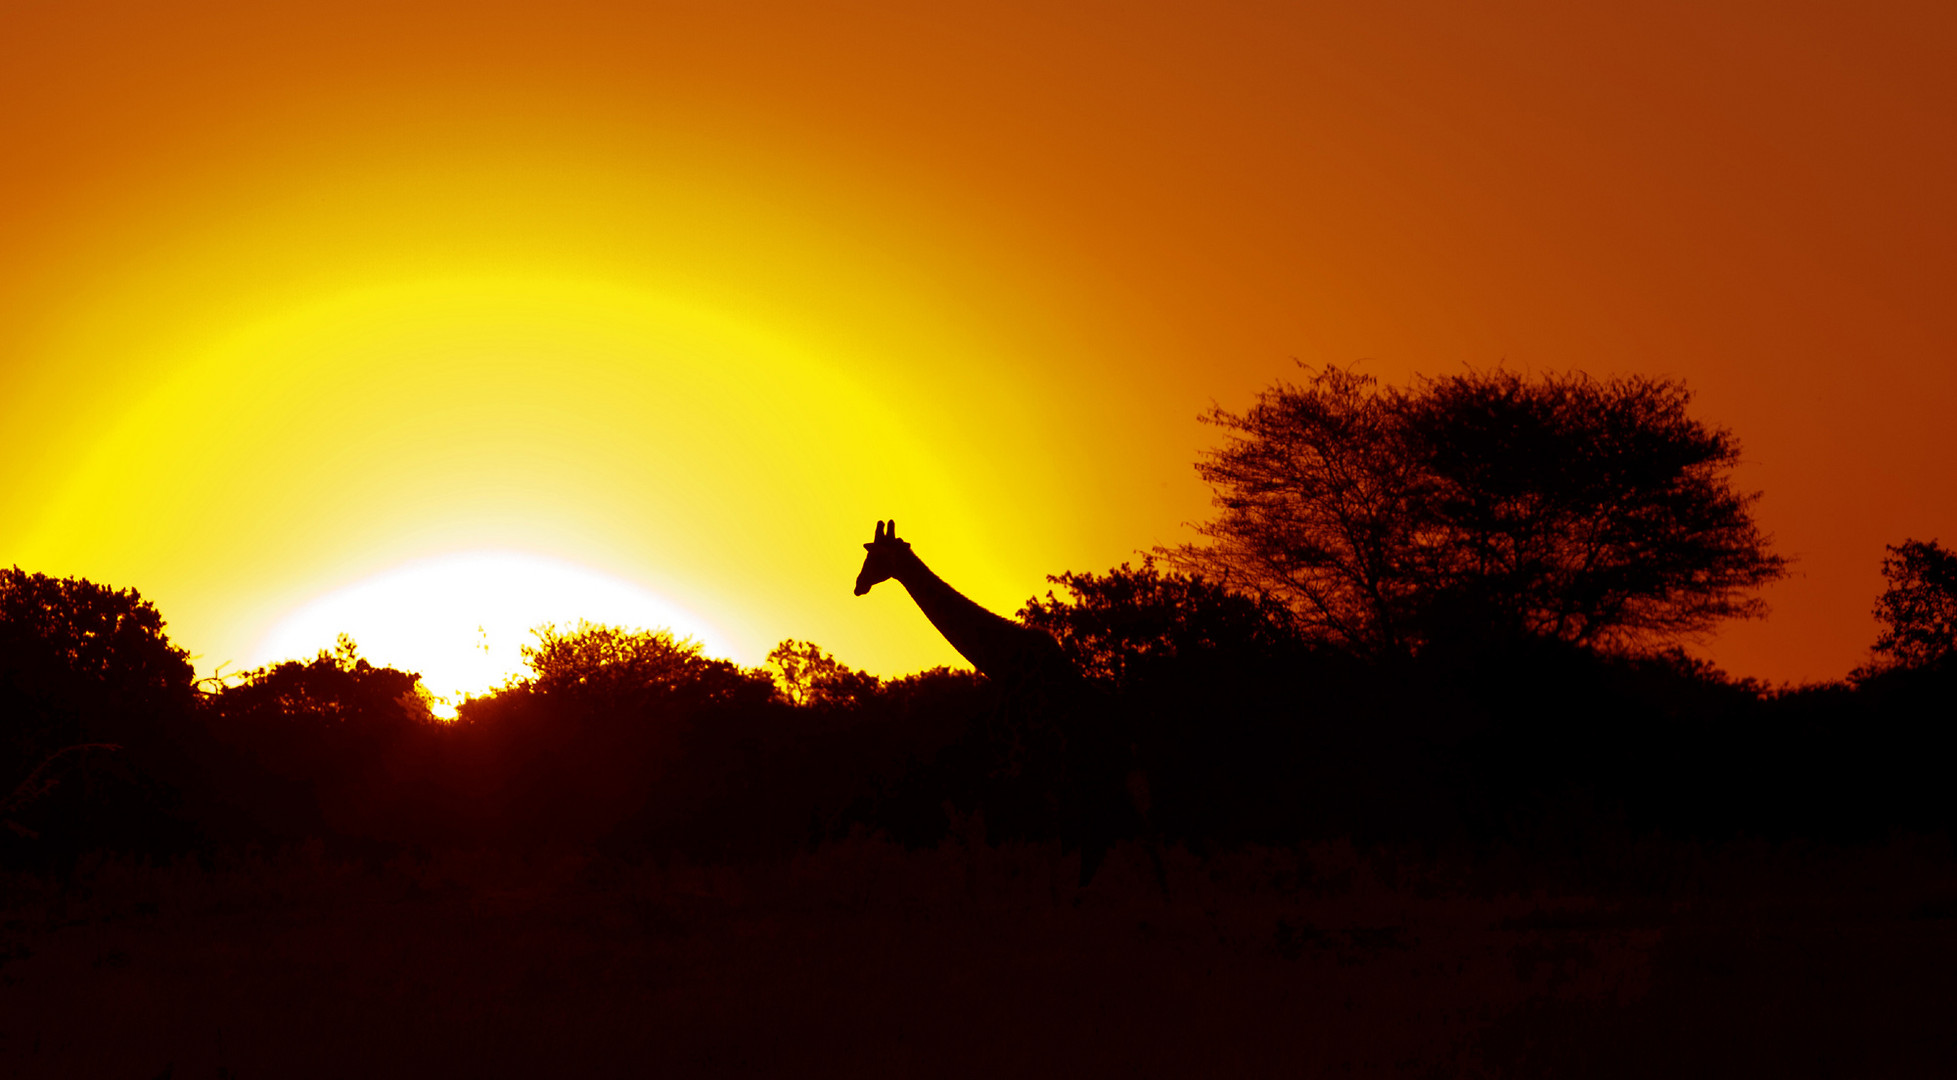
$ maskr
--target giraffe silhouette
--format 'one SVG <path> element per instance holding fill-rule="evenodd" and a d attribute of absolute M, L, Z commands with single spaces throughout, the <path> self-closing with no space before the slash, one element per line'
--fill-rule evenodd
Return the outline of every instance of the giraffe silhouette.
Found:
<path fill-rule="evenodd" d="M 999 616 L 958 592 L 929 569 L 904 540 L 897 538 L 894 521 L 877 521 L 874 541 L 864 544 L 867 554 L 854 588 L 857 596 L 865 595 L 878 583 L 893 578 L 903 584 L 921 611 L 946 640 L 984 675 L 1009 686 L 1034 680 L 1066 681 L 1075 674 L 1054 639 L 1046 633 Z"/>
<path fill-rule="evenodd" d="M 1133 748 L 1117 737 L 1109 703 L 1079 674 L 1050 634 L 997 615 L 957 591 L 926 566 L 907 542 L 898 538 L 894 521 L 878 521 L 854 590 L 861 597 L 882 581 L 897 579 L 938 632 L 985 677 L 1000 687 L 1001 703 L 987 733 L 992 773 L 1001 796 L 987 809 L 989 831 L 1020 833 L 1057 832 L 1066 848 L 1081 851 L 1081 883 L 1088 883 L 1116 840 L 1142 833 L 1143 809 L 1135 795 Z M 1160 879 L 1163 870 L 1153 842 L 1148 848 Z"/>

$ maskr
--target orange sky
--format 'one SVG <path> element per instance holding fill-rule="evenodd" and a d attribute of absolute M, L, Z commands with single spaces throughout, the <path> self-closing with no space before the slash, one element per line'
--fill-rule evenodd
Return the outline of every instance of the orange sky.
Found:
<path fill-rule="evenodd" d="M 751 663 L 780 637 L 814 638 L 851 662 L 890 674 L 953 659 L 900 594 L 849 595 L 871 520 L 894 514 L 927 562 L 982 601 L 1009 612 L 1060 569 L 1106 569 L 1208 512 L 1190 464 L 1211 436 L 1192 419 L 1213 400 L 1237 408 L 1292 361 L 1355 362 L 1386 378 L 1494 364 L 1681 375 L 1697 392 L 1699 414 L 1738 431 L 1763 519 L 1796 573 L 1768 593 L 1772 618 L 1727 629 L 1705 651 L 1733 671 L 1781 681 L 1838 676 L 1866 657 L 1883 545 L 1909 537 L 1957 540 L 1957 488 L 1942 427 L 1957 393 L 1957 12 L 1948 6 L 1596 5 L 789 5 L 67 3 L 0 7 L 0 451 L 0 562 L 142 588 L 205 667 L 236 661 L 307 601 L 419 559 L 472 550 L 520 550 L 612 574 L 698 617 L 715 646 Z"/>

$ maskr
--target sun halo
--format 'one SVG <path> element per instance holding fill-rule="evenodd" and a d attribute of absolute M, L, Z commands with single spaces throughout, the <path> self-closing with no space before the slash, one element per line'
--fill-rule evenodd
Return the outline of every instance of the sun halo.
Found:
<path fill-rule="evenodd" d="M 619 285 L 588 281 L 460 278 L 361 289 L 261 320 L 180 356 L 167 377 L 131 404 L 76 465 L 29 535 L 25 554 L 39 565 L 100 580 L 143 582 L 200 657 L 199 667 L 309 656 L 348 630 L 373 659 L 421 670 L 436 693 L 483 690 L 516 669 L 515 648 L 537 622 L 585 619 L 668 626 L 701 639 L 711 653 L 753 663 L 781 636 L 846 637 L 821 625 L 862 616 L 827 599 L 866 523 L 892 502 L 914 508 L 956 536 L 966 515 L 943 467 L 881 398 L 839 365 L 735 321 Z M 437 566 L 482 551 L 520 551 L 638 581 L 651 600 L 615 615 L 557 605 L 501 615 L 500 661 L 487 667 L 470 659 L 478 618 L 430 625 L 448 660 L 392 644 L 380 594 L 363 592 L 359 619 L 295 637 L 265 629 L 293 625 L 299 611 L 356 611 L 326 601 L 368 579 L 391 579 L 406 564 Z M 472 588 L 491 592 L 521 578 L 485 575 Z M 712 611 L 716 629 L 672 613 Z M 284 656 L 265 651 L 265 641 L 287 642 Z"/>
<path fill-rule="evenodd" d="M 457 553 L 418 561 L 383 572 L 321 596 L 284 618 L 254 645 L 252 666 L 310 656 L 333 645 L 340 634 L 349 635 L 369 661 L 421 674 L 423 685 L 438 697 L 437 716 L 451 717 L 460 698 L 492 689 L 524 670 L 521 652 L 537 628 L 588 622 L 645 629 L 666 629 L 698 643 L 710 656 L 727 654 L 721 633 L 704 619 L 634 583 L 572 562 L 524 552 L 485 551 Z"/>

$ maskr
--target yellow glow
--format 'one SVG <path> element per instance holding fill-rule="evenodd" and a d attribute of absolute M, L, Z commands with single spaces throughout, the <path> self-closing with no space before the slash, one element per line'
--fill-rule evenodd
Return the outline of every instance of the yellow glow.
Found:
<path fill-rule="evenodd" d="M 1366 364 L 1388 382 L 1471 364 L 1684 376 L 1701 413 L 1740 434 L 1765 525 L 1804 571 L 1769 594 L 1775 617 L 1723 630 L 1710 655 L 1769 680 L 1833 677 L 1865 659 L 1883 544 L 1957 531 L 1945 431 L 1957 388 L 1948 252 L 1957 233 L 1946 40 L 1914 14 L 1849 19 L 1823 4 L 1778 13 L 1768 34 L 1750 5 L 1701 5 L 1647 18 L 1592 4 L 1563 17 L 1440 4 L 1413 20 L 1395 5 L 1139 5 L 1115 23 L 1053 5 L 517 4 L 95 1 L 6 5 L 0 55 L 0 352 L 0 563 L 142 588 L 205 666 L 245 656 L 258 634 L 310 599 L 416 558 L 491 548 L 542 552 L 636 581 L 725 623 L 731 649 L 794 634 L 883 674 L 954 659 L 899 592 L 852 601 L 846 586 L 871 520 L 892 515 L 948 581 L 1006 611 L 1060 570 L 1106 569 L 1212 513 L 1190 464 L 1216 435 L 1193 421 L 1212 400 L 1234 410 L 1299 360 Z M 673 444 L 612 427 L 700 341 L 763 385 L 814 385 L 816 397 L 782 417 L 817 433 L 786 465 L 742 444 L 786 392 L 749 409 L 685 396 L 669 412 L 698 429 L 730 416 L 748 425 L 677 466 L 632 456 Z M 821 500 L 796 487 L 822 468 L 860 463 L 859 412 L 805 416 L 844 399 L 902 431 L 862 472 L 821 475 Z M 622 392 L 577 393 L 534 375 L 539 364 L 622 381 Z M 678 380 L 703 394 L 732 382 L 708 372 Z"/>
<path fill-rule="evenodd" d="M 479 115 L 449 103 L 391 105 L 384 123 L 357 101 L 298 116 L 165 174 L 67 238 L 22 335 L 17 405 L 0 401 L 14 472 L 0 496 L 0 562 L 142 589 L 205 671 L 259 661 L 266 634 L 322 598 L 409 563 L 489 550 L 532 552 L 638 585 L 671 606 L 711 619 L 728 657 L 754 664 L 782 637 L 814 639 L 848 662 L 887 675 L 960 660 L 897 589 L 858 599 L 849 590 L 873 521 L 895 516 L 932 565 L 976 600 L 1009 613 L 1058 568 L 1111 563 L 1155 539 L 1114 528 L 1080 492 L 1107 490 L 1092 460 L 1129 467 L 1105 426 L 1120 421 L 1124 390 L 1055 364 L 1063 292 L 997 228 L 977 228 L 923 190 L 805 153 L 525 98 Z M 1185 454 L 1162 448 L 1179 476 Z"/>
<path fill-rule="evenodd" d="M 731 564 L 748 566 L 742 588 L 773 588 L 792 598 L 826 582 L 845 597 L 860 534 L 879 506 L 897 503 L 954 534 L 968 517 L 930 452 L 872 393 L 815 357 L 604 283 L 454 279 L 356 291 L 247 326 L 180 367 L 95 444 L 23 546 L 37 564 L 111 565 L 137 548 L 145 562 L 208 566 L 211 578 L 264 582 L 261 623 L 329 588 L 404 558 L 499 546 L 561 552 L 642 579 L 680 608 L 719 614 L 743 599 L 724 586 Z M 793 627 L 738 609 L 716 644 L 750 663 Z"/>

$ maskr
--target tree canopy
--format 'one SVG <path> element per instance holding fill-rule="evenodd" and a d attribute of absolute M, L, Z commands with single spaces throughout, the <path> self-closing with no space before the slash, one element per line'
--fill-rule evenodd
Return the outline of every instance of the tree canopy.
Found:
<path fill-rule="evenodd" d="M 250 725 L 303 724 L 329 730 L 385 729 L 404 724 L 433 722 L 430 697 L 415 673 L 375 665 L 359 656 L 356 642 L 342 633 L 333 650 L 322 650 L 310 661 L 288 660 L 240 674 L 208 699 L 208 711 L 225 721 Z"/>
<path fill-rule="evenodd" d="M 1390 387 L 1348 369 L 1327 366 L 1298 384 L 1278 381 L 1241 415 L 1217 408 L 1202 419 L 1226 432 L 1226 442 L 1197 465 L 1222 513 L 1198 529 L 1210 541 L 1161 551 L 1172 563 L 1239 588 L 1259 590 L 1288 604 L 1313 639 L 1365 654 L 1407 653 L 1450 637 L 1543 636 L 1597 648 L 1648 644 L 1703 631 L 1721 619 L 1759 615 L 1765 607 L 1748 592 L 1785 574 L 1751 514 L 1757 495 L 1734 489 L 1731 475 L 1741 452 L 1731 433 L 1688 416 L 1689 393 L 1679 381 L 1639 376 L 1598 379 L 1579 373 L 1527 376 L 1502 369 L 1415 380 L 1409 387 Z"/>
<path fill-rule="evenodd" d="M 186 776 L 184 749 L 197 699 L 188 655 L 168 640 L 162 615 L 137 592 L 12 568 L 0 570 L 0 802 L 4 802 L 2 838 L 31 838 L 29 859 L 58 863 L 91 846 L 164 850 L 184 840 L 183 823 L 174 818 L 175 784 Z"/>
<path fill-rule="evenodd" d="M 117 589 L 74 578 L 61 579 L 13 568 L 0 570 L 0 773 L 10 780 L 21 777 L 62 746 L 91 740 L 124 741 L 167 717 L 185 714 L 194 702 L 193 673 L 186 652 L 168 641 L 160 613 L 133 589 Z"/>
<path fill-rule="evenodd" d="M 701 703 L 721 703 L 773 695 L 774 683 L 763 673 L 744 671 L 728 661 L 705 657 L 698 642 L 675 636 L 669 629 L 645 630 L 597 624 L 581 620 L 573 627 L 543 626 L 535 629 L 536 644 L 523 646 L 521 654 L 530 674 L 518 684 L 538 693 L 567 695 L 614 705 L 683 699 Z"/>
<path fill-rule="evenodd" d="M 791 705 L 823 707 L 855 704 L 874 695 L 882 682 L 876 676 L 855 670 L 841 663 L 812 642 L 786 638 L 766 656 L 765 664 L 775 678 L 781 697 Z"/>
<path fill-rule="evenodd" d="M 1138 570 L 1125 563 L 1103 575 L 1073 572 L 1048 576 L 1066 595 L 1031 598 L 1017 614 L 1023 623 L 1052 633 L 1073 665 L 1086 676 L 1125 689 L 1147 681 L 1148 672 L 1205 654 L 1226 654 L 1245 663 L 1287 652 L 1294 643 L 1289 610 L 1273 599 L 1236 593 L 1217 583 L 1179 573 L 1162 574 L 1148 557 Z"/>
<path fill-rule="evenodd" d="M 1922 667 L 1957 653 L 1957 552 L 1948 551 L 1935 541 L 1906 540 L 1902 544 L 1889 546 L 1882 568 L 1889 585 L 1876 604 L 1875 615 L 1883 627 L 1874 649 L 1895 664 L 1906 667 Z"/>

